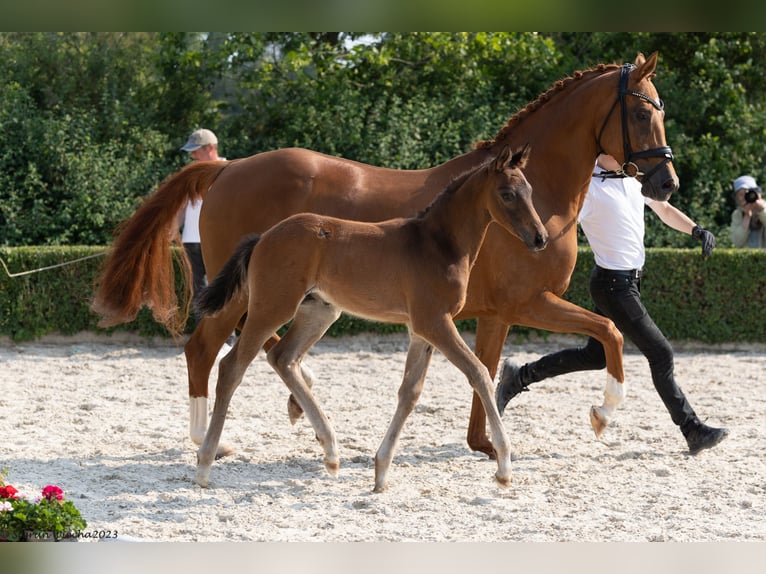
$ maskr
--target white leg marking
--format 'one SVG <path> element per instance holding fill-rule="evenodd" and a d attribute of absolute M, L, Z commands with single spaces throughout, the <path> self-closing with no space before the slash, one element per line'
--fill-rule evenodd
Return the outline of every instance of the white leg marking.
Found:
<path fill-rule="evenodd" d="M 200 445 L 205 437 L 208 424 L 208 401 L 207 397 L 190 397 L 190 437 L 195 444 Z"/>
<path fill-rule="evenodd" d="M 617 407 L 621 405 L 625 397 L 625 383 L 621 383 L 607 373 L 607 381 L 604 392 L 604 401 L 601 407 L 592 406 L 590 414 L 591 424 L 595 432 L 597 437 L 599 437 L 608 424 L 611 417 Z"/>
<path fill-rule="evenodd" d="M 604 392 L 603 412 L 607 418 L 611 416 L 616 409 L 618 407 L 624 402 L 625 396 L 625 383 L 618 382 L 615 378 L 608 374 L 607 375 L 607 381 Z"/>

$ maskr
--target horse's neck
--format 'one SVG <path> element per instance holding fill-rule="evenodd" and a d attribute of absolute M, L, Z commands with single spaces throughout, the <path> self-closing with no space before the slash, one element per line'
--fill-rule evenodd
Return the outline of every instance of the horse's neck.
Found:
<path fill-rule="evenodd" d="M 450 159 L 443 163 L 430 168 L 426 170 L 429 174 L 428 179 L 428 186 L 436 190 L 442 190 L 453 180 L 458 176 L 469 171 L 473 171 L 476 167 L 484 163 L 491 156 L 498 154 L 488 149 L 475 149 Z"/>
<path fill-rule="evenodd" d="M 546 221 L 552 217 L 567 221 L 576 216 L 582 206 L 595 159 L 599 151 L 598 135 L 607 112 L 617 96 L 615 83 L 614 91 L 610 91 L 610 84 L 602 74 L 584 79 L 573 81 L 537 108 L 519 117 L 493 144 L 490 149 L 496 154 L 506 143 L 516 150 L 528 142 L 531 146 L 531 154 L 523 172 L 533 187 L 534 202 L 542 219 Z"/>

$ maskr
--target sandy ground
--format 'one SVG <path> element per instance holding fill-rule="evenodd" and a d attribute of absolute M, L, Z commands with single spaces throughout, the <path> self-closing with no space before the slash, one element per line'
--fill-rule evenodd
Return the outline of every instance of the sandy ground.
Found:
<path fill-rule="evenodd" d="M 93 532 L 116 533 L 118 540 L 169 541 L 461 541 L 484 542 L 507 541 L 764 541 L 766 537 L 766 348 L 677 346 L 676 376 L 700 416 L 710 424 L 730 427 L 731 435 L 717 448 L 692 457 L 653 389 L 645 359 L 626 348 L 627 401 L 601 439 L 595 438 L 588 422 L 588 408 L 602 399 L 604 372 L 579 373 L 545 382 L 514 399 L 503 418 L 512 442 L 513 473 L 511 488 L 501 489 L 493 481 L 496 463 L 468 449 L 465 440 L 471 393 L 463 376 L 438 353 L 434 357 L 420 402 L 407 423 L 390 474 L 390 489 L 373 495 L 373 457 L 393 414 L 408 341 L 402 336 L 363 336 L 346 339 L 326 339 L 317 345 L 307 361 L 319 379 L 314 392 L 337 431 L 341 458 L 340 476 L 332 479 L 324 470 L 321 450 L 306 419 L 291 427 L 286 412 L 287 390 L 260 354 L 233 399 L 223 438 L 239 452 L 214 464 L 208 490 L 193 484 L 196 450 L 188 437 L 188 397 L 183 349 L 167 344 L 80 338 L 19 344 L 0 343 L 0 436 L 0 466 L 9 469 L 9 482 L 31 494 L 48 483 L 58 484 L 78 506 Z M 524 362 L 575 340 L 555 338 L 506 346 L 505 354 Z"/>

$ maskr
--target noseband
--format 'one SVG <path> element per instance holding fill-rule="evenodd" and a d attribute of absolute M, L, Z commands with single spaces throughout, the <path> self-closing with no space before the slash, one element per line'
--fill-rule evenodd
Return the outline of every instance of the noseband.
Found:
<path fill-rule="evenodd" d="M 624 154 L 624 162 L 621 168 L 620 176 L 648 178 L 664 165 L 673 160 L 672 150 L 668 145 L 637 152 L 633 152 L 630 145 L 627 117 L 626 96 L 630 95 L 647 101 L 660 111 L 664 110 L 664 102 L 652 98 L 642 93 L 627 89 L 629 72 L 636 67 L 630 63 L 622 65 L 618 93 L 618 98 L 611 107 L 603 122 L 598 138 L 599 154 L 606 153 L 601 146 L 601 137 L 609 119 L 616 105 L 620 103 Z M 633 160 L 651 157 L 660 157 L 665 158 L 647 173 L 642 173 Z"/>

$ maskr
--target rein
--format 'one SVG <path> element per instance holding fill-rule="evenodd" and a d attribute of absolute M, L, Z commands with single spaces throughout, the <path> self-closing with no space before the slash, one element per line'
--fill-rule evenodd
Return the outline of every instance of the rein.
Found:
<path fill-rule="evenodd" d="M 632 151 L 628 129 L 626 96 L 633 96 L 644 100 L 660 111 L 664 111 L 664 102 L 650 97 L 645 94 L 627 88 L 629 73 L 636 67 L 632 64 L 627 63 L 622 66 L 618 90 L 618 97 L 613 104 L 605 118 L 598 137 L 599 154 L 606 153 L 601 145 L 601 138 L 609 119 L 617 104 L 620 103 L 624 156 L 624 162 L 620 170 L 606 177 L 649 177 L 664 165 L 674 159 L 670 146 L 662 146 L 638 152 Z M 642 172 L 633 160 L 650 158 L 651 157 L 663 157 L 663 161 L 659 163 L 647 173 Z"/>

